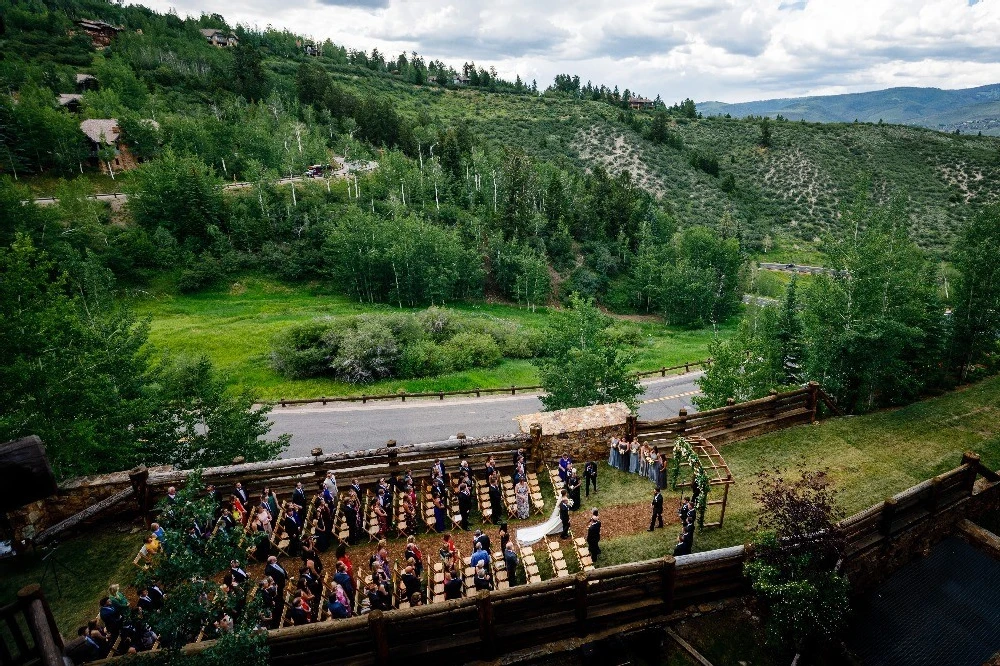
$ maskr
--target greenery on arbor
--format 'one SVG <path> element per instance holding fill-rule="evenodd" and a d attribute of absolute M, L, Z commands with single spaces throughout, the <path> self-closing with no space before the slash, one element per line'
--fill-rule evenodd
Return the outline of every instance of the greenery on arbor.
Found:
<path fill-rule="evenodd" d="M 849 581 L 835 570 L 842 548 L 836 524 L 835 493 L 826 472 L 803 472 L 796 478 L 791 478 L 782 470 L 760 472 L 754 498 L 761 508 L 758 521 L 758 534 L 753 544 L 751 559 L 745 564 L 745 572 L 757 596 L 767 605 L 766 627 L 769 641 L 778 647 L 799 652 L 815 650 L 825 641 L 833 640 L 845 627 L 849 608 Z"/>
<path fill-rule="evenodd" d="M 598 310 L 591 299 L 584 299 L 575 294 L 570 297 L 570 307 L 567 311 L 554 313 L 545 333 L 548 349 L 547 357 L 539 366 L 541 384 L 547 394 L 540 398 L 546 411 L 608 403 L 623 402 L 634 411 L 638 409 L 638 399 L 644 391 L 637 377 L 627 369 L 631 356 L 624 343 L 615 334 L 612 319 Z"/>
<path fill-rule="evenodd" d="M 156 359 L 147 345 L 148 326 L 114 298 L 108 271 L 88 259 L 69 273 L 22 233 L 7 247 L 0 248 L 0 398 L 6 407 L 0 417 L 0 441 L 35 434 L 45 442 L 51 464 L 59 477 L 123 470 L 139 464 L 173 464 L 186 467 L 229 463 L 238 454 L 252 461 L 273 458 L 288 444 L 288 435 L 267 441 L 269 407 L 255 408 L 252 395 L 228 391 L 207 360 Z"/>
<path fill-rule="evenodd" d="M 671 489 L 677 490 L 681 474 L 681 466 L 686 465 L 691 469 L 692 482 L 698 489 L 695 506 L 698 516 L 698 527 L 704 527 L 704 518 L 710 490 L 710 479 L 702 464 L 701 460 L 689 441 L 684 438 L 678 438 L 674 441 L 671 462 Z"/>

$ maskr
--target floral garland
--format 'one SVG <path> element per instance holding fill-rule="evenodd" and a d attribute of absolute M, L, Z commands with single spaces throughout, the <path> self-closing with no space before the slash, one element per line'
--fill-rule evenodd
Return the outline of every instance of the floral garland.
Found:
<path fill-rule="evenodd" d="M 699 457 L 689 442 L 683 438 L 678 438 L 674 444 L 671 462 L 672 478 L 671 488 L 676 491 L 679 480 L 681 465 L 686 463 L 692 469 L 692 477 L 698 490 L 695 507 L 698 513 L 699 528 L 704 527 L 704 517 L 707 505 L 707 497 L 710 486 L 709 478 L 702 465 Z"/>

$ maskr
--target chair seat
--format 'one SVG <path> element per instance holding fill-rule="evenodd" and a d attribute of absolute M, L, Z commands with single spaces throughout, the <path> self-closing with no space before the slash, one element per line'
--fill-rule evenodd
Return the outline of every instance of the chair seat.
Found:
<path fill-rule="evenodd" d="M 580 558 L 581 564 L 583 567 L 592 566 L 593 563 L 591 558 L 588 554 L 588 556 L 583 556 Z"/>
<path fill-rule="evenodd" d="M 585 538 L 579 537 L 581 538 L 577 538 L 573 541 L 579 546 L 584 546 L 586 542 Z"/>
<path fill-rule="evenodd" d="M 555 551 L 560 550 L 560 547 L 558 543 L 554 542 L 548 542 L 548 547 L 550 551 Z"/>

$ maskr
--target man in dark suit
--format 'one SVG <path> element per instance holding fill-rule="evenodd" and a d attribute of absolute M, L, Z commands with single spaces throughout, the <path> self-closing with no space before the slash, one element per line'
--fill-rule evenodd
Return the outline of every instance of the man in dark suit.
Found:
<path fill-rule="evenodd" d="M 472 509 L 472 500 L 471 491 L 464 482 L 459 487 L 457 496 L 459 511 L 461 518 L 461 526 L 463 530 L 469 531 L 469 515 Z"/>
<path fill-rule="evenodd" d="M 492 512 L 492 517 L 494 524 L 498 519 L 506 517 L 506 511 L 501 492 L 495 482 L 492 482 L 489 487 L 489 495 Z"/>
<path fill-rule="evenodd" d="M 601 552 L 599 544 L 601 536 L 601 524 L 598 509 L 594 507 L 588 528 L 586 539 L 593 560 L 596 561 Z"/>
<path fill-rule="evenodd" d="M 247 580 L 248 576 L 246 572 L 235 559 L 230 562 L 230 574 L 232 581 L 238 585 L 241 584 Z"/>
<path fill-rule="evenodd" d="M 291 607 L 290 617 L 292 624 L 297 626 L 307 624 L 311 621 L 308 614 L 302 607 L 302 598 L 295 598 L 292 603 L 292 609 Z"/>
<path fill-rule="evenodd" d="M 475 534 L 472 547 L 474 552 L 477 544 L 482 545 L 483 549 L 486 553 L 490 553 L 491 542 L 489 536 L 480 530 L 477 530 Z"/>
<path fill-rule="evenodd" d="M 165 594 L 159 581 L 156 582 L 148 588 L 148 594 L 151 600 L 153 610 L 157 610 L 163 607 L 165 602 Z"/>
<path fill-rule="evenodd" d="M 108 597 L 103 597 L 100 601 L 100 607 L 99 616 L 104 625 L 112 636 L 116 636 L 122 628 L 122 617 L 120 611 L 112 605 Z"/>
<path fill-rule="evenodd" d="M 562 531 L 560 537 L 562 539 L 568 538 L 570 525 L 570 507 L 571 501 L 565 488 L 561 492 L 561 497 L 559 501 L 559 513 L 562 524 Z"/>
<path fill-rule="evenodd" d="M 305 491 L 301 482 L 298 482 L 295 489 L 292 494 L 291 502 L 300 510 L 307 506 Z"/>
<path fill-rule="evenodd" d="M 652 532 L 658 520 L 658 527 L 662 529 L 664 525 L 662 517 L 663 507 L 663 498 L 659 488 L 658 487 L 654 489 L 653 498 L 651 502 L 651 521 L 648 531 Z"/>
<path fill-rule="evenodd" d="M 517 584 L 517 571 L 519 560 L 513 542 L 508 542 L 505 550 L 503 554 L 504 563 L 508 578 L 509 585 L 513 586 Z"/>
<path fill-rule="evenodd" d="M 337 571 L 333 578 L 333 582 L 339 584 L 344 590 L 346 596 L 351 604 L 354 605 L 355 589 L 354 583 L 347 571 L 345 562 L 337 562 Z"/>
<path fill-rule="evenodd" d="M 584 472 L 586 491 L 586 495 L 589 499 L 591 485 L 592 483 L 595 494 L 597 491 L 597 475 L 598 471 L 597 464 L 592 461 L 588 461 L 584 467 Z"/>
<path fill-rule="evenodd" d="M 407 600 L 411 598 L 413 594 L 420 591 L 421 580 L 415 574 L 413 566 L 408 565 L 400 577 L 400 579 L 405 589 L 405 597 Z"/>
<path fill-rule="evenodd" d="M 677 556 L 690 554 L 690 549 L 685 539 L 685 535 L 683 531 L 678 535 L 677 542 L 674 549 L 673 554 L 675 557 Z"/>
<path fill-rule="evenodd" d="M 288 576 L 287 572 L 281 565 L 277 563 L 277 558 L 274 556 L 269 556 L 267 564 L 264 569 L 264 575 L 269 576 L 273 579 L 278 589 L 282 591 L 285 587 Z"/>
<path fill-rule="evenodd" d="M 460 599 L 462 596 L 463 585 L 458 573 L 452 570 L 449 574 L 449 579 L 445 584 L 445 600 Z"/>
<path fill-rule="evenodd" d="M 234 495 L 238 498 L 245 508 L 249 509 L 249 501 L 248 496 L 246 492 L 243 488 L 241 483 L 238 482 L 235 484 Z"/>

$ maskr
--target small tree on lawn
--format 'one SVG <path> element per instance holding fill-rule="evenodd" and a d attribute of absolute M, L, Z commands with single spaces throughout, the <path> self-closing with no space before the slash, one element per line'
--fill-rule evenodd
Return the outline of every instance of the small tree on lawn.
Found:
<path fill-rule="evenodd" d="M 801 653 L 835 637 L 844 628 L 849 610 L 849 583 L 836 569 L 842 550 L 842 543 L 835 522 L 837 512 L 834 506 L 835 493 L 825 472 L 803 472 L 798 479 L 789 478 L 782 470 L 760 473 L 754 499 L 762 507 L 758 525 L 759 532 L 752 549 L 752 557 L 745 566 L 745 573 L 758 597 L 768 608 L 766 626 L 769 642 Z"/>
<path fill-rule="evenodd" d="M 540 367 L 541 383 L 547 394 L 540 399 L 547 411 L 607 403 L 624 402 L 634 411 L 638 405 L 638 398 L 644 391 L 636 376 L 626 369 L 633 356 L 612 338 L 611 331 L 612 320 L 595 307 L 592 299 L 583 300 L 578 294 L 572 294 L 570 310 L 555 313 L 546 333 L 549 355 Z"/>

